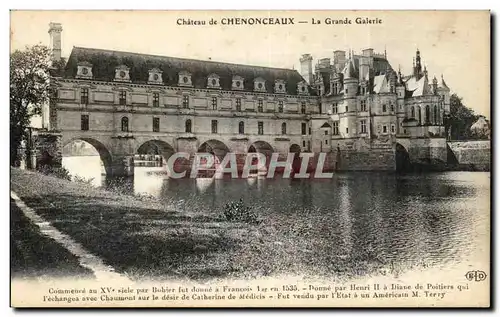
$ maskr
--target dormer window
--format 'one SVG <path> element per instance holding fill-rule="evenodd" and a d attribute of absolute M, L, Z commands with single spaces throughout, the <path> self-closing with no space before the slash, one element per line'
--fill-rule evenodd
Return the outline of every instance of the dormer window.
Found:
<path fill-rule="evenodd" d="M 91 79 L 93 78 L 92 69 L 92 64 L 91 64 L 87 62 L 82 62 L 77 65 L 77 71 L 76 78 L 81 79 Z"/>
<path fill-rule="evenodd" d="M 191 75 L 189 72 L 185 71 L 181 71 L 180 73 L 179 71 L 179 78 L 178 85 L 180 86 L 191 87 L 192 85 Z"/>
<path fill-rule="evenodd" d="M 148 83 L 149 84 L 163 84 L 162 73 L 162 71 L 156 68 L 154 68 L 149 70 Z"/>
<path fill-rule="evenodd" d="M 220 87 L 220 77 L 216 74 L 212 74 L 208 76 L 207 83 L 207 87 L 210 88 L 214 88 L 219 89 Z"/>
<path fill-rule="evenodd" d="M 265 81 L 264 79 L 259 77 L 254 80 L 254 91 L 261 92 L 266 92 Z"/>
<path fill-rule="evenodd" d="M 244 88 L 244 78 L 240 76 L 233 76 L 232 81 L 232 89 L 235 90 L 243 90 Z"/>
<path fill-rule="evenodd" d="M 309 91 L 308 89 L 307 82 L 303 81 L 302 81 L 297 84 L 297 90 L 298 94 L 303 95 L 309 95 Z"/>
<path fill-rule="evenodd" d="M 275 81 L 275 93 L 286 93 L 286 84 L 284 80 L 281 80 L 279 79 Z"/>
<path fill-rule="evenodd" d="M 121 65 L 115 68 L 115 81 L 126 82 L 130 82 L 131 80 L 130 81 L 129 67 L 128 67 L 125 65 Z"/>

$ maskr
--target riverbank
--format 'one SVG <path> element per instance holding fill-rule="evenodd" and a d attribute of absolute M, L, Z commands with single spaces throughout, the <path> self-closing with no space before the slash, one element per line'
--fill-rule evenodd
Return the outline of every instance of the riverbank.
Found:
<path fill-rule="evenodd" d="M 206 213 L 170 210 L 154 198 L 130 196 L 56 178 L 31 171 L 11 169 L 11 189 L 30 207 L 60 231 L 68 235 L 90 252 L 99 257 L 116 272 L 134 280 L 163 279 L 187 279 L 204 280 L 222 278 L 253 278 L 278 274 L 323 275 L 326 268 L 322 260 L 314 258 L 314 245 L 325 244 L 322 236 L 312 237 L 311 232 L 307 235 L 309 239 L 295 240 L 296 230 L 306 225 L 268 219 L 258 225 L 226 221 L 209 209 Z M 342 269 L 343 261 L 329 264 L 336 268 L 335 273 Z"/>

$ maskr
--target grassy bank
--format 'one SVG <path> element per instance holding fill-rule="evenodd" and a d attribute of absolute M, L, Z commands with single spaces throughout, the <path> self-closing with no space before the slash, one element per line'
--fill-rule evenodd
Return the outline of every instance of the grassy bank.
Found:
<path fill-rule="evenodd" d="M 160 202 L 147 198 L 139 198 L 120 194 L 24 170 L 11 169 L 11 187 L 27 205 L 35 209 L 37 213 L 49 221 L 59 230 L 69 235 L 91 252 L 100 257 L 118 272 L 127 275 L 132 279 L 165 278 L 187 278 L 200 280 L 221 277 L 249 277 L 266 276 L 272 274 L 289 273 L 297 264 L 296 243 L 289 241 L 279 242 L 286 237 L 277 238 L 273 224 L 254 225 L 245 223 L 225 221 L 211 213 L 193 213 L 168 210 Z"/>
<path fill-rule="evenodd" d="M 255 224 L 226 220 L 212 210 L 194 212 L 169 210 L 161 202 L 151 198 L 129 196 L 24 170 L 12 169 L 11 187 L 27 205 L 33 208 L 56 228 L 70 236 L 90 252 L 98 256 L 116 271 L 133 279 L 189 279 L 202 280 L 218 278 L 256 278 L 266 276 L 293 275 L 315 277 L 348 278 L 372 273 L 387 267 L 387 262 L 368 249 L 361 249 L 349 255 L 348 245 L 337 240 L 344 225 L 329 222 L 324 213 L 315 213 L 299 221 L 291 214 L 275 214 L 261 213 L 262 222 Z"/>
<path fill-rule="evenodd" d="M 11 258 L 11 269 L 12 277 L 33 278 L 47 277 L 47 278 L 71 276 L 76 276 L 84 278 L 92 278 L 93 274 L 87 269 L 80 266 L 77 258 L 67 250 L 53 240 L 41 234 L 39 228 L 29 221 L 11 198 L 10 205 L 10 224 L 11 230 L 10 234 Z"/>

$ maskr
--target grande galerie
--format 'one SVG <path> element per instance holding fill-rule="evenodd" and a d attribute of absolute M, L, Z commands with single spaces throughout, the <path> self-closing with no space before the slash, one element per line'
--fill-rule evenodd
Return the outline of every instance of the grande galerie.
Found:
<path fill-rule="evenodd" d="M 361 17 L 357 17 L 354 21 L 355 24 L 382 24 L 382 19 L 376 18 Z M 325 24 L 329 25 L 352 24 L 353 24 L 353 20 L 348 18 L 340 19 L 325 18 Z"/>

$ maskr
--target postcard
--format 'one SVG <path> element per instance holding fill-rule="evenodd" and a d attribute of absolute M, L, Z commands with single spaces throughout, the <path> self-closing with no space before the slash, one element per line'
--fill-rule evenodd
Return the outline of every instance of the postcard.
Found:
<path fill-rule="evenodd" d="M 11 307 L 490 307 L 491 116 L 490 111 L 490 11 L 18 11 L 11 11 L 10 92 L 10 153 Z"/>

